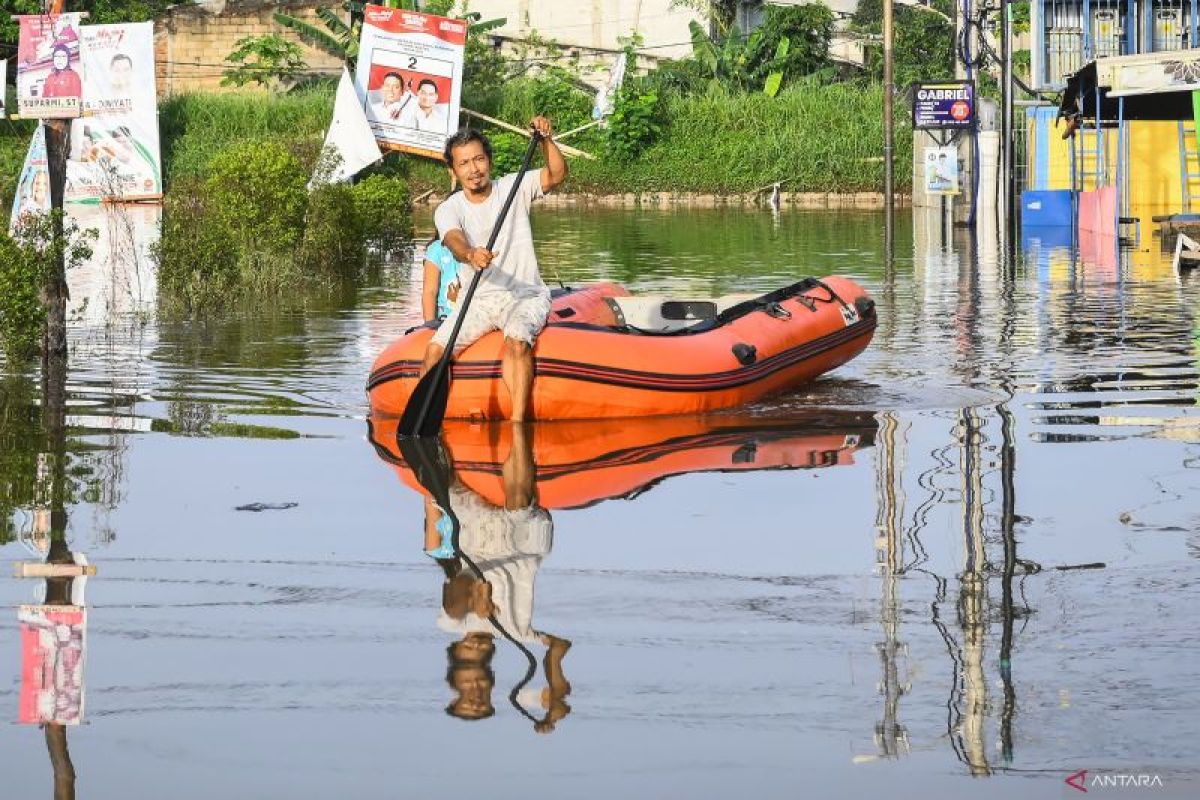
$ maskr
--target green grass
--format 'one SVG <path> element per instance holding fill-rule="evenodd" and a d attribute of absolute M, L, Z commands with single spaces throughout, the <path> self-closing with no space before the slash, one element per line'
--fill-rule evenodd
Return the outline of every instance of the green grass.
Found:
<path fill-rule="evenodd" d="M 882 88 L 875 86 L 862 87 L 846 84 L 791 86 L 773 99 L 759 93 L 735 95 L 723 91 L 665 101 L 665 128 L 659 139 L 631 163 L 619 164 L 606 159 L 573 161 L 575 191 L 646 191 L 735 192 L 755 189 L 782 180 L 785 190 L 807 192 L 848 192 L 881 190 L 883 179 Z M 896 115 L 902 126 L 896 131 L 896 164 L 905 165 L 911 157 L 911 136 L 905 112 Z M 911 170 L 901 166 L 896 175 L 908 177 Z"/>
<path fill-rule="evenodd" d="M 566 142 L 597 156 L 595 161 L 573 158 L 566 192 L 593 193 L 660 192 L 720 193 L 750 191 L 781 180 L 786 191 L 842 193 L 883 190 L 883 92 L 880 85 L 828 84 L 791 86 L 772 99 L 762 94 L 735 94 L 719 90 L 697 96 L 668 98 L 663 105 L 664 130 L 658 139 L 636 159 L 623 163 L 605 157 L 602 132 L 571 138 Z M 905 191 L 911 184 L 911 130 L 907 107 L 900 101 L 896 106 L 896 175 L 898 188 Z M 447 183 L 443 166 L 425 159 L 416 159 L 407 173 L 414 195 L 432 187 L 444 192 Z M 528 111 L 528 88 L 517 86 L 518 97 L 507 105 Z"/>
<path fill-rule="evenodd" d="M 160 105 L 160 128 L 167 183 L 182 177 L 204 177 L 212 159 L 235 143 L 260 140 L 283 141 L 291 150 L 315 160 L 331 117 L 334 91 L 331 86 L 318 86 L 279 96 L 256 92 L 211 93 L 180 95 L 169 98 Z"/>

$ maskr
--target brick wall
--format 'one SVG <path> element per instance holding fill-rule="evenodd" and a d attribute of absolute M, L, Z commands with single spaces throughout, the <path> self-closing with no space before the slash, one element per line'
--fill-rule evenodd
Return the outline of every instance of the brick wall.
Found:
<path fill-rule="evenodd" d="M 239 39 L 276 32 L 300 44 L 305 61 L 313 72 L 335 75 L 339 73 L 342 63 L 339 59 L 301 43 L 295 33 L 277 24 L 273 18 L 273 12 L 281 11 L 326 30 L 316 14 L 316 9 L 323 6 L 333 9 L 344 18 L 340 0 L 308 0 L 304 2 L 230 2 L 172 8 L 155 21 L 156 74 L 159 94 L 163 96 L 188 91 L 220 91 L 229 88 L 220 86 L 224 70 L 231 65 L 224 60 Z"/>

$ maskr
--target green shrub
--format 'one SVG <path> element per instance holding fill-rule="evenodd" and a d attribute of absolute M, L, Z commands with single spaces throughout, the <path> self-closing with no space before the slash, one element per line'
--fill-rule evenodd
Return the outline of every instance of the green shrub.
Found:
<path fill-rule="evenodd" d="M 218 224 L 223 226 L 244 246 L 258 250 L 285 251 L 298 242 L 301 236 L 307 202 L 306 184 L 309 177 L 299 160 L 278 142 L 265 141 L 244 143 L 235 146 L 213 159 L 209 176 L 204 185 L 205 199 Z"/>
<path fill-rule="evenodd" d="M 362 216 L 358 213 L 356 192 L 347 184 L 327 184 L 315 188 L 308 197 L 300 259 L 305 268 L 313 272 L 324 272 L 330 275 L 353 276 L 357 267 L 363 263 L 365 253 Z"/>
<path fill-rule="evenodd" d="M 17 242 L 5 235 L 0 234 L 0 342 L 7 357 L 14 361 L 23 360 L 37 354 L 46 312 L 40 300 L 40 291 L 43 280 L 43 267 Z"/>
<path fill-rule="evenodd" d="M 67 270 L 91 258 L 92 253 L 89 243 L 94 237 L 94 231 L 81 232 L 72 222 L 64 226 L 63 237 L 58 244 L 53 243 L 54 214 L 36 214 L 23 217 L 14 238 L 0 231 L 0 347 L 10 361 L 25 360 L 38 352 L 46 321 L 46 309 L 42 302 L 41 293 L 52 266 L 61 257 Z"/>
<path fill-rule="evenodd" d="M 237 65 L 225 70 L 221 85 L 241 87 L 251 83 L 265 87 L 285 85 L 300 76 L 307 68 L 301 47 L 296 43 L 277 34 L 272 33 L 258 36 L 246 36 L 235 42 L 235 48 L 225 57 L 225 61 Z"/>
<path fill-rule="evenodd" d="M 223 299 L 235 293 L 240 282 L 237 246 L 227 229 L 218 223 L 201 181 L 193 179 L 179 182 L 165 195 L 161 236 L 152 253 L 159 265 L 158 277 L 160 296 L 190 309 L 204 308 L 220 304 Z"/>
<path fill-rule="evenodd" d="M 623 84 L 616 97 L 607 132 L 606 151 L 611 158 L 624 162 L 633 160 L 655 140 L 662 131 L 659 95 L 652 91 L 644 91 L 639 81 L 631 80 Z"/>
<path fill-rule="evenodd" d="M 368 245 L 382 253 L 390 252 L 412 234 L 409 187 L 405 181 L 380 175 L 371 175 L 353 187 L 353 200 L 362 235 Z"/>
<path fill-rule="evenodd" d="M 569 74 L 562 70 L 552 69 L 534 78 L 527 77 L 511 81 L 503 89 L 498 116 L 521 127 L 525 127 L 534 116 L 541 115 L 551 118 L 557 130 L 564 131 L 582 124 L 590 118 L 593 96 L 585 92 L 573 82 Z"/>

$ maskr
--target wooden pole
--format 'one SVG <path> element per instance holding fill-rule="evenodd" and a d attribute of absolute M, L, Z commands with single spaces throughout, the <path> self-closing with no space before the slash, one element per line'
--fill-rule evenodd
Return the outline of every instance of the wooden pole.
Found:
<path fill-rule="evenodd" d="M 64 259 L 66 247 L 64 236 L 62 213 L 64 200 L 66 163 L 70 145 L 70 119 L 52 119 L 44 124 L 51 205 L 53 262 L 49 266 L 43 286 L 42 299 L 47 315 L 42 351 L 44 372 L 48 367 L 51 359 L 60 358 L 65 362 L 67 354 L 66 323 L 66 303 L 68 295 Z M 47 13 L 54 15 L 64 13 L 64 0 L 51 0 L 47 4 Z"/>
<path fill-rule="evenodd" d="M 462 113 L 527 137 L 531 134 L 529 129 L 524 129 L 506 122 L 463 107 Z M 561 151 L 566 155 L 581 157 L 594 161 L 596 157 L 584 151 L 563 144 L 555 137 L 556 143 Z"/>

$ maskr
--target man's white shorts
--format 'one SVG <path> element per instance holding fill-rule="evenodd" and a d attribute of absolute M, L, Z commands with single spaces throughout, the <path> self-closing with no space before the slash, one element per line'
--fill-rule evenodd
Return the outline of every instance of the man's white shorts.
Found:
<path fill-rule="evenodd" d="M 507 292 L 491 292 L 475 295 L 468 308 L 467 314 L 455 343 L 456 353 L 473 343 L 490 331 L 500 330 L 506 338 L 522 341 L 532 346 L 537 336 L 545 326 L 551 309 L 550 295 L 547 291 L 540 294 L 518 298 Z M 432 342 L 444 347 L 458 319 L 460 308 L 456 308 L 441 324 L 432 338 Z"/>

